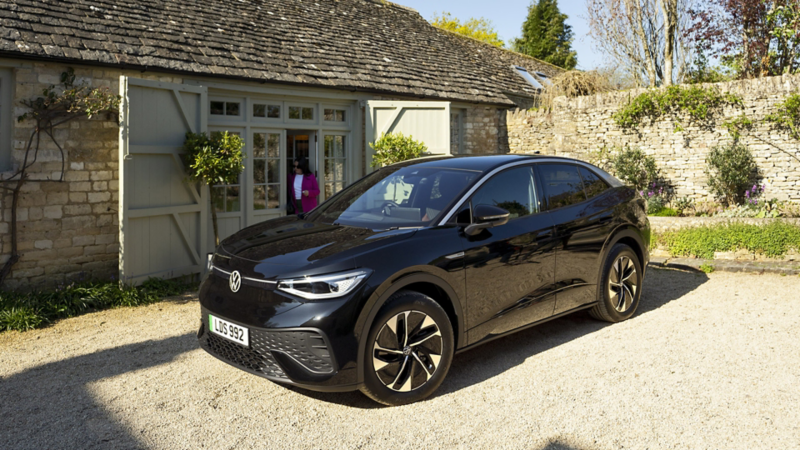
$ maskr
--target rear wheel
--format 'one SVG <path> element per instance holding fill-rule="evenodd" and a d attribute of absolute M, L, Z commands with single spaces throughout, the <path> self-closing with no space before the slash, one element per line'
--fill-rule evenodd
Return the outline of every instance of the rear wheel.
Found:
<path fill-rule="evenodd" d="M 619 322 L 632 316 L 638 306 L 641 294 L 642 272 L 641 264 L 635 252 L 628 246 L 624 244 L 616 244 L 607 257 L 602 269 L 600 281 L 598 285 L 598 303 L 590 310 L 590 314 L 597 319 L 612 322 Z"/>
<path fill-rule="evenodd" d="M 378 314 L 369 333 L 365 358 L 365 383 L 361 391 L 374 400 L 387 405 L 397 406 L 418 401 L 431 395 L 444 380 L 452 361 L 454 349 L 454 333 L 447 314 L 438 303 L 426 295 L 412 291 L 400 291 L 392 296 Z"/>

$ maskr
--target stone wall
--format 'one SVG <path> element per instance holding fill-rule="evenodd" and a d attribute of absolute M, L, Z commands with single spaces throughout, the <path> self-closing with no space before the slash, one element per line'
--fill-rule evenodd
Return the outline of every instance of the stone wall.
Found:
<path fill-rule="evenodd" d="M 506 123 L 506 110 L 488 106 L 476 105 L 466 109 L 463 119 L 463 141 L 462 149 L 463 153 L 475 155 L 508 153 L 508 137 Z"/>
<path fill-rule="evenodd" d="M 789 155 L 800 158 L 800 143 L 784 133 L 777 133 L 761 122 L 765 116 L 775 111 L 775 105 L 791 94 L 800 92 L 800 74 L 725 83 L 717 85 L 721 90 L 739 94 L 744 99 L 744 109 L 726 108 L 724 116 L 711 131 L 688 125 L 683 132 L 675 132 L 673 120 L 669 118 L 641 126 L 637 131 L 624 131 L 616 125 L 611 115 L 644 90 L 637 90 L 582 97 L 574 99 L 557 98 L 552 113 L 521 110 L 510 111 L 507 115 L 509 145 L 511 153 L 535 153 L 573 157 L 590 161 L 593 153 L 605 148 L 626 146 L 639 147 L 648 154 L 654 156 L 667 179 L 675 186 L 677 197 L 688 197 L 698 200 L 713 200 L 712 194 L 708 191 L 705 158 L 714 146 L 730 143 L 732 139 L 721 123 L 744 112 L 758 126 L 752 131 L 743 135 L 741 141 L 753 151 L 767 186 L 765 197 L 786 200 L 800 201 L 800 161 Z"/>
<path fill-rule="evenodd" d="M 3 287 L 12 288 L 24 285 L 52 285 L 79 278 L 110 278 L 118 273 L 119 243 L 118 213 L 119 197 L 119 129 L 115 118 L 98 117 L 93 119 L 79 118 L 54 130 L 54 137 L 65 150 L 64 182 L 52 181 L 60 178 L 62 165 L 60 151 L 50 139 L 43 136 L 37 161 L 29 170 L 29 179 L 23 188 L 18 209 L 18 250 L 21 256 Z M 14 118 L 26 112 L 20 101 L 35 98 L 48 86 L 60 84 L 60 76 L 69 66 L 49 63 L 31 63 L 15 70 Z M 75 67 L 76 82 L 108 87 L 114 95 L 119 92 L 119 81 L 122 71 Z M 0 198 L 2 217 L 0 221 L 0 263 L 5 263 L 10 256 L 11 242 L 10 226 L 11 214 L 11 195 L 3 192 Z M 33 121 L 15 122 L 12 164 L 20 165 L 34 125 Z M 181 83 L 180 79 L 136 72 L 133 76 Z M 14 172 L 0 173 L 5 178 Z"/>

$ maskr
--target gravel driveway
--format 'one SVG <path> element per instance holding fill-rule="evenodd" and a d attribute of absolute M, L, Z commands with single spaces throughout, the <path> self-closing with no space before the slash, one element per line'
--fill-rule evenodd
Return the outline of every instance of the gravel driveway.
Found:
<path fill-rule="evenodd" d="M 380 407 L 359 393 L 323 394 L 288 389 L 231 367 L 198 350 L 194 334 L 199 320 L 198 304 L 191 297 L 171 300 L 147 307 L 106 311 L 63 321 L 42 331 L 0 334 L 0 448 L 443 448 L 593 449 L 598 448 L 800 448 L 800 278 L 773 275 L 699 274 L 650 269 L 640 310 L 630 321 L 612 325 L 597 322 L 580 313 L 496 341 L 456 357 L 448 378 L 433 399 L 397 408 Z"/>

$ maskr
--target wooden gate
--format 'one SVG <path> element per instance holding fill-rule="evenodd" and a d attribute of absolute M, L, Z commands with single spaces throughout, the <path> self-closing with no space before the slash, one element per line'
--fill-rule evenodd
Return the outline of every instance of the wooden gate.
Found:
<path fill-rule="evenodd" d="M 121 77 L 121 91 L 123 98 L 121 109 L 120 154 L 120 279 L 137 284 L 151 277 L 172 278 L 183 275 L 201 273 L 204 269 L 207 256 L 208 210 L 208 188 L 187 181 L 182 152 L 186 132 L 205 132 L 207 122 L 207 89 L 203 87 L 160 82 Z"/>

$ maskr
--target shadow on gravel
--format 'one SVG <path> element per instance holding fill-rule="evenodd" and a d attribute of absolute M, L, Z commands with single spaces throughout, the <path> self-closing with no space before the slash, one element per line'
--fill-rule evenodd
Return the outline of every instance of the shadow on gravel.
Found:
<path fill-rule="evenodd" d="M 573 314 L 541 324 L 486 344 L 456 356 L 447 378 L 438 391 L 439 395 L 456 391 L 484 381 L 500 374 L 522 363 L 528 358 L 599 330 L 612 324 L 595 320 L 586 311 Z M 638 316 L 656 309 L 691 292 L 709 279 L 703 272 L 694 272 L 658 269 L 650 267 L 645 278 L 643 295 L 636 313 L 630 320 L 635 320 Z"/>
<path fill-rule="evenodd" d="M 0 418 L 0 447 L 17 449 L 30 448 L 40 449 L 141 448 L 143 444 L 96 403 L 88 387 L 91 383 L 141 369 L 169 363 L 182 353 L 197 349 L 194 332 L 183 335 L 169 338 L 126 345 L 39 366 L 0 381 Z M 118 396 L 125 396 L 127 392 L 118 392 Z"/>
<path fill-rule="evenodd" d="M 522 363 L 528 358 L 614 324 L 593 320 L 587 312 L 579 312 L 559 319 L 553 320 L 488 343 L 456 356 L 450 371 L 443 384 L 433 396 L 454 392 L 494 377 Z M 703 273 L 650 267 L 647 272 L 642 299 L 636 314 L 631 320 L 636 320 L 637 316 L 654 310 L 689 293 L 708 280 L 708 276 Z M 296 392 L 323 401 L 359 408 L 375 408 L 381 406 L 357 392 L 339 393 L 321 393 L 292 388 Z M 568 448 L 559 443 L 555 443 L 545 448 L 550 449 Z"/>

